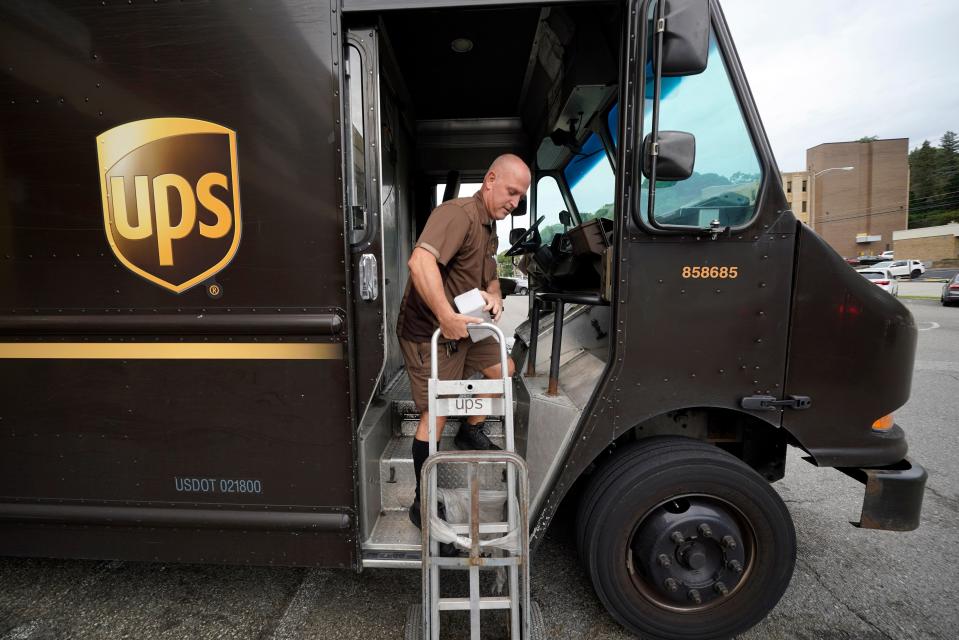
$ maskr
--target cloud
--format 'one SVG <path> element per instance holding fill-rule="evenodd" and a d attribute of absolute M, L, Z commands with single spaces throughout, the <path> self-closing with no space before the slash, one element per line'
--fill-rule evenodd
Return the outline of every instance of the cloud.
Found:
<path fill-rule="evenodd" d="M 753 0 L 725 0 L 721 3 L 780 168 L 785 171 L 805 169 L 805 149 L 826 142 L 854 140 L 867 135 L 910 139 L 910 147 L 916 147 L 924 140 L 937 141 L 946 130 L 959 130 L 959 42 L 954 29 L 959 20 L 959 4 L 952 0 L 920 0 L 908 3 L 890 0 L 811 0 L 801 5 L 783 2 L 758 4 Z"/>

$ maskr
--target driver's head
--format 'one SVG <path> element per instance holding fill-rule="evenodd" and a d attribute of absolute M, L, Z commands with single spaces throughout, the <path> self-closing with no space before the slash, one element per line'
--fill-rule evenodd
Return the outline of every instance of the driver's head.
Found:
<path fill-rule="evenodd" d="M 514 154 L 505 154 L 496 158 L 486 173 L 480 190 L 483 201 L 492 218 L 499 220 L 505 219 L 518 204 L 529 188 L 531 180 L 530 170 L 523 160 Z"/>

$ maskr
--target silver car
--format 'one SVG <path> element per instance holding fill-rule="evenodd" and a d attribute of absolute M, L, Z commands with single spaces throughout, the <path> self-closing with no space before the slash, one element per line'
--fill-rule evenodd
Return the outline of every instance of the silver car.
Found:
<path fill-rule="evenodd" d="M 959 303 L 959 272 L 946 283 L 943 286 L 941 297 L 941 302 L 943 306 L 950 306 L 956 303 Z"/>

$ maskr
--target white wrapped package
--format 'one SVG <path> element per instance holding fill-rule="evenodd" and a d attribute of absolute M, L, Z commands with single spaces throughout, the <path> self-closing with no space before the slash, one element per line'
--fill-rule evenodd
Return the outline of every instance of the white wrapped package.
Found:
<path fill-rule="evenodd" d="M 485 322 L 491 322 L 492 318 L 488 312 L 484 310 L 486 303 L 479 289 L 475 288 L 453 298 L 459 314 L 473 317 L 480 318 Z M 490 329 L 474 328 L 468 326 L 468 331 L 471 339 L 474 343 L 494 335 Z"/>
<path fill-rule="evenodd" d="M 432 537 L 441 542 L 450 543 L 461 549 L 468 551 L 471 547 L 471 539 L 465 535 L 458 535 L 449 524 L 467 524 L 469 520 L 470 502 L 470 489 L 457 489 L 437 488 L 438 500 L 444 504 L 447 520 L 443 520 L 431 514 L 430 518 Z M 496 534 L 483 534 L 480 544 L 480 549 L 503 549 L 517 555 L 520 551 L 518 533 L 520 522 L 518 506 L 514 505 L 513 518 L 516 526 L 504 535 Z M 507 491 L 481 490 L 479 498 L 480 504 L 480 522 L 502 522 L 504 513 L 503 507 L 507 496 Z"/>

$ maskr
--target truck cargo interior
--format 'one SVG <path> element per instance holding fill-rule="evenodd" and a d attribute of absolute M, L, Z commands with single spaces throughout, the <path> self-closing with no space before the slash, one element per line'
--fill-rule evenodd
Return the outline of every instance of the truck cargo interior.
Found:
<path fill-rule="evenodd" d="M 529 297 L 507 299 L 512 306 L 542 293 L 535 340 L 531 338 L 531 316 L 518 328 L 512 354 L 518 368 L 514 393 L 517 442 L 530 468 L 531 514 L 537 510 L 571 440 L 578 419 L 606 365 L 610 331 L 606 277 L 614 211 L 614 173 L 621 18 L 618 6 L 580 6 L 412 10 L 347 15 L 344 103 L 349 104 L 351 175 L 345 177 L 354 206 L 354 254 L 382 248 L 381 311 L 385 319 L 384 351 L 365 365 L 369 387 L 359 390 L 360 401 L 370 398 L 358 433 L 364 566 L 400 566 L 417 562 L 420 536 L 407 517 L 414 486 L 410 447 L 417 420 L 395 334 L 396 318 L 408 276 L 407 259 L 431 210 L 445 199 L 473 195 L 492 159 L 503 153 L 517 153 L 534 169 L 525 213 L 498 224 L 500 253 L 507 249 L 510 228 L 528 228 L 538 220 L 539 241 L 517 249 L 513 262 L 529 276 Z M 563 318 L 556 370 L 550 372 L 557 307 Z M 450 450 L 457 426 L 452 420 L 440 448 Z M 489 420 L 492 439 L 502 442 L 502 424 Z M 497 471 L 484 480 L 495 489 L 503 475 Z M 529 346 L 535 344 L 533 366 L 527 362 Z"/>

